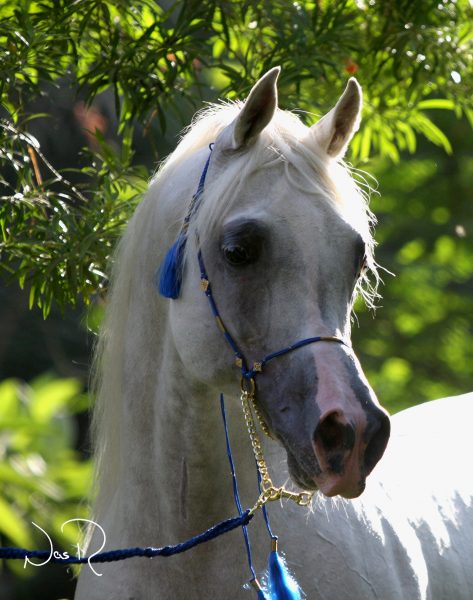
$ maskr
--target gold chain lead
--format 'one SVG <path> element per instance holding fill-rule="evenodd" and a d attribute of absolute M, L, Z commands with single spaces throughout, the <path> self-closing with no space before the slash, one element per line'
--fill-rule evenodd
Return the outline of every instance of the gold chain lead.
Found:
<path fill-rule="evenodd" d="M 248 386 L 242 380 L 241 391 L 241 400 L 243 412 L 255 459 L 261 480 L 261 492 L 259 497 L 253 508 L 250 510 L 250 514 L 254 512 L 269 502 L 278 500 L 282 498 L 287 498 L 302 506 L 307 506 L 312 502 L 313 492 L 293 492 L 286 489 L 282 486 L 277 488 L 272 482 L 264 455 L 262 445 L 258 436 L 253 415 L 252 408 L 253 407 L 264 432 L 269 435 L 269 431 L 260 414 L 255 405 L 255 385 L 253 379 Z"/>

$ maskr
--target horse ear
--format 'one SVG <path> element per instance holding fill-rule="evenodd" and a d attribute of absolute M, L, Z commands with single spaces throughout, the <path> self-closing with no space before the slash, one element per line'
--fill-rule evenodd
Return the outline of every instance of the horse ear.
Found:
<path fill-rule="evenodd" d="M 357 130 L 358 130 L 361 118 L 362 96 L 362 90 L 355 78 L 350 78 L 344 92 L 338 101 L 335 107 L 310 128 L 310 138 L 316 141 L 319 146 L 332 158 L 341 158 L 344 154 L 350 141 Z"/>
<path fill-rule="evenodd" d="M 276 84 L 280 71 L 280 67 L 274 67 L 265 74 L 253 87 L 240 113 L 233 124 L 232 147 L 235 150 L 242 148 L 252 141 L 269 123 L 272 119 L 277 106 L 277 88 Z"/>

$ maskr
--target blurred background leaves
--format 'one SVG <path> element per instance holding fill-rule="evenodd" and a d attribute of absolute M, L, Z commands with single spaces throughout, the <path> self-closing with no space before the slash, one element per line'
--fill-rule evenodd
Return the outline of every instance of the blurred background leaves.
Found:
<path fill-rule="evenodd" d="M 377 260 L 395 275 L 382 274 L 385 285 L 381 287 L 382 300 L 374 318 L 366 310 L 358 312 L 359 328 L 355 326 L 354 339 L 369 378 L 384 405 L 392 412 L 426 400 L 465 392 L 473 389 L 473 329 L 472 325 L 473 305 L 473 212 L 472 205 L 473 173 L 472 136 L 466 119 L 457 120 L 453 115 L 443 114 L 439 121 L 448 134 L 454 150 L 450 155 L 422 141 L 414 157 L 406 157 L 394 167 L 384 159 L 374 158 L 369 169 L 375 172 L 380 182 L 381 195 L 373 195 L 371 205 L 379 220 L 376 237 L 378 242 Z"/>
<path fill-rule="evenodd" d="M 0 384 L 0 539 L 3 545 L 14 545 L 19 547 L 49 549 L 49 539 L 32 524 L 37 523 L 58 545 L 55 549 L 64 548 L 74 554 L 81 537 L 80 530 L 61 526 L 73 515 L 78 518 L 87 517 L 87 507 L 84 501 L 84 492 L 90 487 L 91 475 L 91 462 L 83 459 L 75 448 L 78 437 L 78 426 L 73 416 L 88 409 L 89 399 L 82 391 L 83 385 L 80 380 L 72 378 L 58 378 L 49 373 L 35 378 L 28 384 L 16 379 L 5 379 Z M 31 566 L 25 569 L 22 561 L 11 561 L 8 566 L 10 574 L 22 577 L 35 575 L 35 569 Z"/>
<path fill-rule="evenodd" d="M 61 522 L 84 514 L 89 474 L 86 399 L 89 358 L 103 310 L 110 253 L 160 160 L 176 145 L 178 133 L 204 101 L 244 98 L 256 79 L 273 65 L 282 65 L 279 89 L 281 108 L 296 109 L 308 125 L 334 105 L 349 76 L 356 76 L 364 90 L 363 122 L 347 157 L 354 167 L 372 172 L 380 182 L 370 204 L 379 218 L 377 261 L 395 276 L 383 272 L 382 298 L 376 317 L 359 303 L 353 331 L 354 343 L 364 368 L 383 404 L 392 412 L 428 399 L 472 390 L 473 232 L 473 7 L 469 0 L 324 0 L 287 2 L 283 0 L 74 0 L 3 0 L 0 6 L 0 272 L 0 436 L 0 542 L 4 545 L 45 545 L 31 521 L 39 523 L 68 551 L 77 533 L 60 534 Z M 1 598 L 31 598 L 31 589 L 18 575 L 34 577 L 34 597 L 53 598 L 72 594 L 73 585 L 66 570 L 25 569 L 9 564 L 0 579 Z"/>

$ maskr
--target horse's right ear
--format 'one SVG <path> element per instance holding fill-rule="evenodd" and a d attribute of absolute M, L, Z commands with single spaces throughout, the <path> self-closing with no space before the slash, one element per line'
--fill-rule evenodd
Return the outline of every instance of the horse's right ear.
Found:
<path fill-rule="evenodd" d="M 280 67 L 274 67 L 263 76 L 253 87 L 240 113 L 232 125 L 232 138 L 230 143 L 233 150 L 241 149 L 251 143 L 271 121 L 276 110 L 278 97 L 276 84 L 280 71 Z"/>

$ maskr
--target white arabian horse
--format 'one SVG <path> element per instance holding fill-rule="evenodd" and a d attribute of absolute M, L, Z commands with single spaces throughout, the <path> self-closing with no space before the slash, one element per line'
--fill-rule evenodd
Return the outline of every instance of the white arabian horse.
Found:
<path fill-rule="evenodd" d="M 273 525 L 290 568 L 309 599 L 356 600 L 471 600 L 473 596 L 473 558 L 472 395 L 446 399 L 410 409 L 392 418 L 392 434 L 387 451 L 372 475 L 365 480 L 384 452 L 389 436 L 389 419 L 377 401 L 350 346 L 350 316 L 355 295 L 362 290 L 369 271 L 375 274 L 370 214 L 364 198 L 341 159 L 360 121 L 361 89 L 353 78 L 333 110 L 309 129 L 293 114 L 277 109 L 277 69 L 272 69 L 255 85 L 246 103 L 213 107 L 196 119 L 151 183 L 149 191 L 131 221 L 116 254 L 110 297 L 97 355 L 98 393 L 95 420 L 98 489 L 92 518 L 106 531 L 105 550 L 135 546 L 162 546 L 183 541 L 236 514 L 219 405 L 219 392 L 225 393 L 230 432 L 243 506 L 251 507 L 258 496 L 254 460 L 239 400 L 240 369 L 234 365 L 235 354 L 217 325 L 200 286 L 201 270 L 197 256 L 200 248 L 219 313 L 244 356 L 252 361 L 312 336 L 336 336 L 345 343 L 308 343 L 271 361 L 256 379 L 258 408 L 275 441 L 264 442 L 273 478 L 282 484 L 290 479 L 300 488 L 319 491 L 309 511 L 286 500 L 268 505 Z M 250 577 L 240 528 L 187 552 L 170 558 L 137 558 L 95 566 L 98 576 L 86 565 L 78 578 L 77 600 L 112 599 L 124 600 L 250 598 L 254 593 L 243 588 Z M 210 155 L 203 196 L 189 219 L 180 292 L 175 299 L 164 298 L 155 288 L 155 274 L 180 231 Z M 264 572 L 269 543 L 259 513 L 249 526 L 256 572 Z M 88 552 L 100 548 L 103 534 L 93 527 Z"/>

